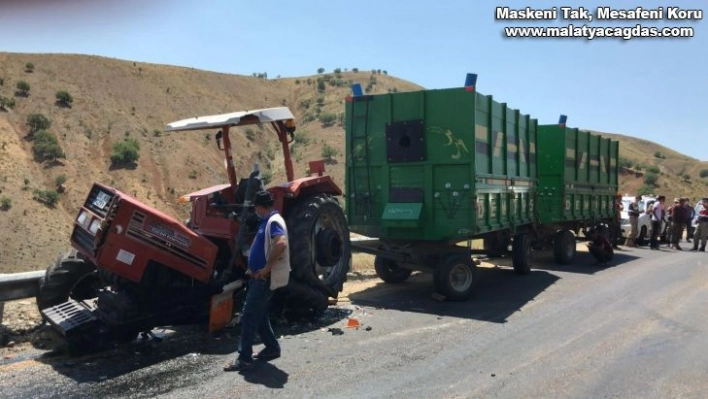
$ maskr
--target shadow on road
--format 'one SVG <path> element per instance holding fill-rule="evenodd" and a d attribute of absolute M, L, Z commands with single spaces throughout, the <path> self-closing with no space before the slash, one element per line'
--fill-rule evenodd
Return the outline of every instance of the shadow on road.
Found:
<path fill-rule="evenodd" d="M 243 372 L 244 380 L 247 382 L 254 384 L 259 384 L 272 389 L 283 389 L 288 380 L 288 374 L 271 363 L 261 362 L 263 363 L 258 363 L 254 369 L 247 372 Z"/>
<path fill-rule="evenodd" d="M 438 301 L 433 298 L 434 290 L 432 275 L 424 273 L 414 274 L 403 284 L 388 284 L 381 282 L 375 286 L 349 296 L 352 304 L 356 305 L 448 316 L 500 323 L 504 323 L 510 315 L 517 311 L 557 281 L 558 277 L 546 271 L 535 270 L 524 276 L 519 276 L 511 269 L 499 267 L 479 267 L 479 283 L 476 293 L 469 300 L 460 302 Z"/>
<path fill-rule="evenodd" d="M 426 313 L 500 323 L 505 323 L 512 314 L 518 311 L 561 278 L 556 272 L 579 273 L 591 275 L 613 267 L 618 266 L 639 258 L 627 249 L 615 251 L 614 259 L 606 265 L 597 265 L 594 257 L 586 251 L 578 251 L 574 263 L 569 265 L 562 265 L 555 262 L 552 251 L 533 252 L 533 268 L 530 274 L 523 276 L 514 273 L 510 257 L 487 259 L 479 269 L 479 281 L 476 293 L 469 300 L 460 302 L 446 301 L 438 301 L 434 297 L 435 290 L 432 275 L 424 273 L 414 274 L 403 284 L 388 284 L 381 282 L 372 287 L 349 296 L 352 304 L 404 311 Z"/>
<path fill-rule="evenodd" d="M 240 332 L 240 325 L 212 333 L 205 332 L 203 326 L 181 326 L 166 328 L 157 328 L 152 331 L 154 337 L 142 335 L 130 343 L 117 345 L 108 350 L 72 358 L 60 348 L 45 353 L 35 360 L 51 366 L 59 373 L 79 383 L 109 381 L 114 378 L 133 373 L 161 363 L 167 363 L 174 359 L 190 359 L 195 360 L 213 355 L 230 355 L 237 356 L 237 349 Z M 316 319 L 294 322 L 274 322 L 275 334 L 280 337 L 296 335 L 325 328 L 334 324 L 349 316 L 351 310 L 330 307 L 322 316 Z M 245 374 L 247 380 L 274 388 L 281 388 L 287 381 L 287 374 L 268 363 L 258 361 L 257 368 Z M 150 376 L 144 376 L 140 382 L 149 384 Z M 261 345 L 257 335 L 255 345 Z M 170 365 L 165 368 L 174 369 L 175 365 Z M 159 378 L 165 378 L 163 373 Z"/>

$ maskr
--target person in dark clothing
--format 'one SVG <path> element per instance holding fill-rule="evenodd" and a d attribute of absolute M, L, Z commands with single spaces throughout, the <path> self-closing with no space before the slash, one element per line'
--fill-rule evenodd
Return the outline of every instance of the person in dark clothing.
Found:
<path fill-rule="evenodd" d="M 588 233 L 590 240 L 587 245 L 590 253 L 594 256 L 597 261 L 597 264 L 601 264 L 605 265 L 613 258 L 614 254 L 613 246 L 605 235 L 601 234 L 595 229 L 591 229 Z"/>
<path fill-rule="evenodd" d="M 690 222 L 689 218 L 689 214 L 685 206 L 685 198 L 679 198 L 678 204 L 674 205 L 671 212 L 672 218 L 672 230 L 671 243 L 673 248 L 677 250 L 682 250 L 679 244 L 679 242 L 683 234 L 686 224 Z"/>

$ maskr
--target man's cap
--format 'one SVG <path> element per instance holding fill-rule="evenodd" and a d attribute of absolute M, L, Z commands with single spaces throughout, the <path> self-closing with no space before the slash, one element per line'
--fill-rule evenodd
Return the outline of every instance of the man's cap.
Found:
<path fill-rule="evenodd" d="M 661 195 L 657 197 L 657 200 L 665 200 L 665 196 L 663 195 Z"/>
<path fill-rule="evenodd" d="M 704 201 L 708 202 L 708 197 L 704 197 L 703 199 L 702 197 L 702 201 Z"/>
<path fill-rule="evenodd" d="M 255 206 L 269 206 L 273 205 L 274 201 L 274 199 L 269 191 L 258 191 L 255 195 L 254 202 L 253 202 Z"/>

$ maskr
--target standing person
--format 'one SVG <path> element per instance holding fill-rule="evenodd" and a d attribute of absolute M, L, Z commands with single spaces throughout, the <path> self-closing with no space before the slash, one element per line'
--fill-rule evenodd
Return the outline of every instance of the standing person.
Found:
<path fill-rule="evenodd" d="M 671 239 L 672 247 L 677 250 L 682 250 L 679 244 L 679 242 L 683 234 L 683 232 L 687 222 L 689 222 L 688 216 L 688 212 L 685 206 L 685 198 L 679 198 L 679 202 L 673 206 L 672 211 L 672 216 L 673 220 L 672 225 L 672 234 Z"/>
<path fill-rule="evenodd" d="M 665 220 L 665 210 L 663 204 L 665 200 L 665 196 L 661 195 L 657 199 L 653 204 L 651 213 L 652 231 L 650 242 L 650 248 L 654 250 L 658 250 L 659 248 L 658 237 L 661 231 L 662 224 Z"/>
<path fill-rule="evenodd" d="M 260 220 L 257 233 L 251 246 L 248 262 L 248 272 L 250 276 L 241 318 L 241 332 L 239 346 L 239 356 L 235 361 L 224 366 L 224 371 L 243 371 L 253 367 L 255 358 L 263 360 L 271 360 L 280 357 L 281 349 L 271 325 L 268 312 L 270 300 L 275 290 L 288 284 L 290 268 L 287 229 L 285 221 L 279 213 L 273 208 L 274 200 L 270 193 L 266 191 L 260 191 L 255 194 L 254 204 L 256 213 Z M 257 332 L 266 348 L 253 357 L 253 342 Z"/>
<path fill-rule="evenodd" d="M 638 235 L 638 219 L 640 214 L 639 209 L 639 201 L 641 200 L 641 196 L 637 195 L 634 200 L 628 206 L 628 212 L 630 224 L 630 232 L 626 242 L 625 241 L 625 246 L 632 247 L 636 247 L 635 241 Z"/>
<path fill-rule="evenodd" d="M 611 244 L 613 249 L 619 249 L 619 248 L 617 243 L 621 236 L 621 213 L 624 209 L 622 202 L 622 195 L 618 193 L 616 196 L 616 205 L 615 203 L 616 211 L 615 220 L 613 225 L 611 227 L 613 230 L 613 238 Z"/>
<path fill-rule="evenodd" d="M 686 228 L 687 233 L 686 236 L 686 241 L 691 244 L 691 237 L 693 237 L 694 231 L 695 229 L 692 222 L 696 216 L 694 207 L 692 206 L 688 197 L 684 197 L 686 201 L 685 206 L 688 212 L 688 220 Z"/>
<path fill-rule="evenodd" d="M 698 213 L 698 217 L 697 226 L 693 238 L 693 246 L 692 251 L 698 250 L 699 241 L 700 239 L 700 251 L 705 252 L 706 244 L 708 240 L 708 197 L 702 199 L 701 203 L 702 207 Z"/>

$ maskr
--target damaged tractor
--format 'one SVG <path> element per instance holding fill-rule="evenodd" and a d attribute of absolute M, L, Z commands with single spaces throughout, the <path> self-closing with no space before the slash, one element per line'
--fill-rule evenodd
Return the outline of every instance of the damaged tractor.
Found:
<path fill-rule="evenodd" d="M 224 154 L 228 183 L 211 187 L 182 196 L 178 201 L 191 203 L 191 217 L 185 222 L 179 221 L 114 188 L 95 182 L 74 221 L 70 240 L 71 250 L 50 266 L 41 280 L 37 303 L 43 317 L 67 342 L 73 354 L 99 350 L 107 344 L 130 341 L 139 334 L 160 326 L 203 324 L 211 331 L 219 330 L 235 320 L 244 296 L 248 253 L 259 223 L 252 203 L 256 191 L 265 189 L 257 163 L 249 175 L 238 179 L 233 160 L 230 129 L 247 125 L 272 126 L 281 145 L 288 181 L 266 188 L 276 198 L 275 207 L 285 218 L 289 232 L 291 275 L 289 284 L 276 292 L 271 311 L 286 318 L 317 317 L 327 309 L 330 298 L 336 298 L 341 291 L 351 264 L 351 255 L 348 223 L 337 198 L 343 192 L 324 171 L 324 162 L 310 161 L 311 176 L 295 179 L 288 145 L 293 142 L 295 127 L 293 115 L 287 107 L 280 107 L 185 119 L 166 125 L 166 132 L 218 130 L 216 144 Z"/>

